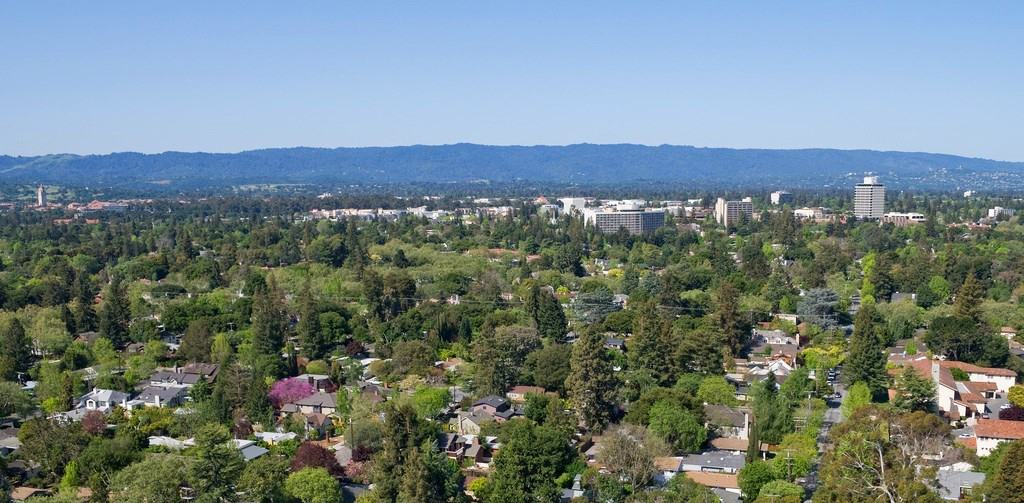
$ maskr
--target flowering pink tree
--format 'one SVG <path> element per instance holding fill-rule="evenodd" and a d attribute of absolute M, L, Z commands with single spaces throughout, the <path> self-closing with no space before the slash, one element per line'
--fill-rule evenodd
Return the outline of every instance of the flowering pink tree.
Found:
<path fill-rule="evenodd" d="M 282 405 L 294 402 L 313 395 L 315 391 L 314 387 L 307 381 L 296 378 L 287 378 L 274 383 L 268 395 L 276 407 L 280 408 Z"/>

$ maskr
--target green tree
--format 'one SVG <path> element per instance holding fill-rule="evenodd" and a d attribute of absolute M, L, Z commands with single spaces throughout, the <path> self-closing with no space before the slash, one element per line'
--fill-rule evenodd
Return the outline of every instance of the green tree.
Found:
<path fill-rule="evenodd" d="M 661 386 L 672 382 L 672 368 L 671 353 L 665 351 L 665 347 L 671 347 L 669 332 L 668 328 L 656 312 L 653 302 L 647 302 L 640 305 L 633 317 L 632 324 L 632 335 L 629 339 L 627 347 L 627 357 L 630 370 L 647 370 Z"/>
<path fill-rule="evenodd" d="M 211 347 L 213 339 L 213 333 L 209 321 L 204 318 L 194 320 L 190 323 L 182 339 L 178 354 L 186 361 L 193 362 L 211 362 Z"/>
<path fill-rule="evenodd" d="M 448 404 L 451 400 L 451 394 L 447 388 L 440 388 L 425 386 L 421 386 L 414 391 L 411 398 L 413 405 L 421 419 L 434 420 Z"/>
<path fill-rule="evenodd" d="M 713 301 L 714 310 L 713 319 L 717 329 L 723 335 L 725 348 L 728 355 L 737 355 L 746 343 L 750 332 L 750 322 L 740 313 L 739 299 L 740 293 L 730 282 L 725 282 L 714 292 Z"/>
<path fill-rule="evenodd" d="M 219 424 L 208 424 L 199 430 L 195 437 L 196 447 L 196 455 L 190 471 L 190 480 L 196 495 L 196 501 L 200 503 L 216 503 L 235 500 L 235 492 L 234 485 L 245 466 L 239 452 L 230 442 L 231 437 L 226 427 Z"/>
<path fill-rule="evenodd" d="M 267 286 L 257 289 L 253 297 L 251 342 L 254 354 L 261 364 L 280 365 L 280 354 L 283 347 L 286 328 L 287 318 L 280 300 L 280 295 L 274 283 L 270 282 Z"/>
<path fill-rule="evenodd" d="M 865 383 L 857 381 L 848 390 L 847 395 L 840 406 L 843 417 L 847 418 L 851 417 L 858 407 L 872 403 L 872 394 L 870 389 Z"/>
<path fill-rule="evenodd" d="M 338 503 L 342 501 L 340 488 L 337 480 L 333 477 L 323 467 L 307 467 L 288 476 L 285 483 L 287 492 L 304 503 Z"/>
<path fill-rule="evenodd" d="M 761 486 L 758 497 L 754 503 L 803 503 L 805 492 L 803 488 L 795 484 L 781 480 L 773 480 Z"/>
<path fill-rule="evenodd" d="M 542 345 L 536 329 L 524 326 L 504 326 L 497 328 L 492 334 L 484 332 L 474 343 L 475 356 L 474 361 L 475 387 L 484 393 L 501 394 L 508 388 L 518 383 L 522 377 L 527 356 Z"/>
<path fill-rule="evenodd" d="M 974 270 L 971 270 L 958 291 L 954 303 L 954 312 L 956 316 L 969 318 L 977 324 L 982 323 L 981 304 L 985 297 L 985 291 L 983 286 L 978 280 Z"/>
<path fill-rule="evenodd" d="M 501 436 L 502 446 L 494 458 L 491 476 L 491 495 L 493 503 L 517 503 L 529 501 L 548 501 L 554 495 L 557 499 L 557 492 L 554 481 L 571 459 L 572 455 L 568 440 L 564 433 L 544 426 L 535 426 L 532 422 L 523 420 L 513 420 L 506 424 Z"/>
<path fill-rule="evenodd" d="M 690 411 L 671 401 L 665 400 L 656 403 L 650 410 L 650 427 L 651 431 L 667 442 L 678 453 L 698 452 L 707 438 L 707 430 L 694 416 Z"/>
<path fill-rule="evenodd" d="M 603 336 L 593 331 L 588 331 L 573 345 L 570 363 L 571 370 L 566 382 L 566 389 L 572 406 L 588 428 L 599 430 L 607 424 L 612 414 L 615 403 L 615 379 L 608 356 L 603 347 Z"/>
<path fill-rule="evenodd" d="M 697 399 L 705 403 L 716 405 L 734 406 L 738 403 L 735 395 L 736 389 L 722 376 L 707 376 L 701 382 L 697 392 Z"/>
<path fill-rule="evenodd" d="M 885 367 L 887 359 L 884 345 L 880 339 L 878 318 L 876 308 L 871 304 L 865 304 L 860 309 L 855 317 L 854 333 L 851 340 L 849 351 L 844 367 L 844 377 L 848 384 L 859 382 L 865 383 L 871 391 L 873 396 L 880 397 L 884 394 L 888 386 L 888 377 Z"/>
<path fill-rule="evenodd" d="M 675 350 L 675 361 L 679 367 L 677 372 L 684 374 L 724 374 L 724 363 L 725 350 L 721 335 L 706 328 L 697 329 L 684 331 Z"/>
<path fill-rule="evenodd" d="M 774 470 L 771 464 L 765 461 L 753 461 L 755 462 L 745 464 L 738 473 L 738 483 L 746 501 L 756 501 L 762 487 L 776 479 Z"/>
<path fill-rule="evenodd" d="M 792 431 L 793 426 L 790 406 L 778 392 L 773 373 L 767 379 L 753 386 L 754 413 L 762 441 L 772 444 L 778 444 L 784 435 Z"/>
<path fill-rule="evenodd" d="M 7 417 L 13 414 L 24 415 L 32 411 L 32 401 L 30 396 L 25 392 L 21 390 L 21 386 L 17 383 L 5 381 L 0 381 L 0 417 Z"/>
<path fill-rule="evenodd" d="M 114 274 L 103 295 L 103 301 L 100 306 L 98 325 L 100 336 L 109 340 L 117 347 L 121 347 L 128 341 L 130 310 L 130 305 L 126 288 L 119 275 Z"/>
<path fill-rule="evenodd" d="M 930 412 L 936 409 L 936 387 L 932 379 L 920 376 L 915 368 L 909 365 L 904 368 L 895 381 L 895 396 L 892 401 L 893 408 L 902 412 L 910 412 L 917 411 Z"/>
<path fill-rule="evenodd" d="M 1008 400 L 1014 405 L 1020 407 L 1024 407 L 1024 386 L 1014 385 L 1009 390 L 1007 396 Z"/>
<path fill-rule="evenodd" d="M 824 288 L 812 288 L 806 292 L 797 305 L 797 313 L 802 318 L 823 328 L 830 329 L 838 325 L 833 308 L 838 302 L 838 297 L 834 290 Z"/>
<path fill-rule="evenodd" d="M 1016 440 L 1007 447 L 994 477 L 991 481 L 991 489 L 990 493 L 992 500 L 1004 503 L 1024 503 L 1024 441 Z"/>
<path fill-rule="evenodd" d="M 0 328 L 0 378 L 10 380 L 18 380 L 20 376 L 27 372 L 32 364 L 31 351 L 31 340 L 26 334 L 24 327 L 18 318 L 12 316 L 4 320 Z"/>
<path fill-rule="evenodd" d="M 110 498 L 111 503 L 176 503 L 181 501 L 181 488 L 189 484 L 188 477 L 191 470 L 192 458 L 168 454 L 151 454 L 141 461 L 130 465 L 116 474 L 110 484 L 111 491 Z"/>
<path fill-rule="evenodd" d="M 327 356 L 331 348 L 331 342 L 324 337 L 328 334 L 322 330 L 319 321 L 320 309 L 313 295 L 309 279 L 307 279 L 300 293 L 298 301 L 298 316 L 299 320 L 296 329 L 303 354 L 312 360 L 322 359 Z"/>
<path fill-rule="evenodd" d="M 530 353 L 527 357 L 526 364 L 532 377 L 533 384 L 544 388 L 548 391 L 560 392 L 564 390 L 565 381 L 570 370 L 571 346 L 564 344 L 551 344 Z"/>

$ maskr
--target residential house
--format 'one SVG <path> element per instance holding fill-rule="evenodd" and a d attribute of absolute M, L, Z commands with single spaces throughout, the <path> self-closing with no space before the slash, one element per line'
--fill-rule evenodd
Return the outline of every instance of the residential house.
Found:
<path fill-rule="evenodd" d="M 184 404 L 188 395 L 188 388 L 180 387 L 171 387 L 149 386 L 142 391 L 137 397 L 128 403 L 128 408 L 133 409 L 137 407 L 150 406 L 162 408 L 171 407 L 177 407 Z"/>
<path fill-rule="evenodd" d="M 337 412 L 336 396 L 331 393 L 322 393 L 318 392 L 310 396 L 297 401 L 294 404 L 298 410 L 304 414 L 322 414 L 329 415 Z"/>
<path fill-rule="evenodd" d="M 745 456 L 726 451 L 709 450 L 701 453 L 691 454 L 681 457 L 680 460 L 681 471 L 690 472 L 706 472 L 736 474 L 745 464 Z"/>
<path fill-rule="evenodd" d="M 1005 338 L 1012 341 L 1016 335 L 1016 330 L 1012 327 L 1002 327 L 1000 330 L 1000 335 Z"/>
<path fill-rule="evenodd" d="M 744 440 L 748 439 L 753 417 L 752 412 L 749 408 L 743 407 L 732 407 L 717 405 L 705 405 L 706 427 L 720 437 Z"/>
<path fill-rule="evenodd" d="M 15 502 L 20 502 L 28 500 L 31 498 L 37 497 L 48 496 L 48 491 L 38 488 L 19 486 L 12 489 L 10 493 L 11 500 Z"/>
<path fill-rule="evenodd" d="M 756 345 L 799 345 L 798 338 L 790 336 L 780 330 L 771 330 L 753 329 L 751 342 Z"/>
<path fill-rule="evenodd" d="M 322 393 L 332 393 L 338 390 L 337 385 L 333 382 L 329 376 L 316 374 L 303 374 L 296 377 L 296 379 L 307 382 L 316 391 Z"/>
<path fill-rule="evenodd" d="M 522 415 L 521 410 L 512 406 L 507 399 L 493 395 L 489 395 L 473 403 L 471 407 L 471 412 L 481 412 L 491 415 L 496 422 L 503 422 L 517 415 Z"/>
<path fill-rule="evenodd" d="M 938 470 L 936 473 L 936 488 L 941 498 L 947 501 L 954 501 L 969 500 L 974 487 L 984 483 L 986 474 L 979 472 L 944 470 Z"/>
<path fill-rule="evenodd" d="M 131 397 L 130 394 L 119 391 L 93 388 L 93 390 L 81 397 L 77 406 L 78 409 L 93 410 L 98 410 L 105 413 L 112 411 L 117 406 L 128 407 L 128 402 Z"/>
<path fill-rule="evenodd" d="M 1002 442 L 1018 440 L 1024 438 L 1024 421 L 995 420 L 989 419 L 979 419 L 977 423 L 974 427 L 975 434 L 977 438 L 977 454 L 982 457 L 987 456 Z"/>
<path fill-rule="evenodd" d="M 665 484 L 681 471 L 681 463 L 682 457 L 674 456 L 668 457 L 658 457 L 654 459 L 654 463 L 655 471 L 654 480 L 656 484 L 661 485 Z"/>
<path fill-rule="evenodd" d="M 738 476 L 734 473 L 696 472 L 685 472 L 685 475 L 696 483 L 703 485 L 713 490 L 720 489 L 730 493 L 738 494 L 741 492 L 738 483 Z"/>
<path fill-rule="evenodd" d="M 247 462 L 251 461 L 269 452 L 269 450 L 256 444 L 256 442 L 251 440 L 237 439 L 232 439 L 232 442 L 239 451 L 244 461 Z"/>
<path fill-rule="evenodd" d="M 986 414 L 988 400 L 995 397 L 996 393 L 1006 393 L 1016 380 L 1016 372 L 1005 369 L 980 367 L 962 362 L 914 359 L 904 364 L 913 368 L 922 377 L 930 379 L 936 384 L 936 400 L 939 410 L 949 419 L 980 416 Z M 959 369 L 968 375 L 969 381 L 958 381 L 953 378 L 952 369 Z M 890 375 L 898 375 L 903 369 L 889 369 Z M 889 360 L 906 361 L 895 358 Z"/>
<path fill-rule="evenodd" d="M 514 387 L 506 393 L 506 397 L 511 401 L 517 403 L 525 403 L 527 395 L 531 393 L 538 394 L 543 394 L 546 392 L 545 388 L 536 386 L 524 386 L 520 385 Z"/>
<path fill-rule="evenodd" d="M 625 339 L 616 337 L 609 335 L 605 336 L 604 348 L 614 350 L 623 351 L 625 347 Z"/>

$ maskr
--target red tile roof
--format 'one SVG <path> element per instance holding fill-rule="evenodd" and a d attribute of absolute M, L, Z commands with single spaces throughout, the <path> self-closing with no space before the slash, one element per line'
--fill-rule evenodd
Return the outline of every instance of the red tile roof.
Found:
<path fill-rule="evenodd" d="M 1017 421 L 986 419 L 979 419 L 974 428 L 976 437 L 981 438 L 1020 439 L 1024 438 L 1024 421 Z"/>
<path fill-rule="evenodd" d="M 1017 377 L 1017 372 L 1008 369 L 980 367 L 969 363 L 954 361 L 940 361 L 938 362 L 942 367 L 949 368 L 958 368 L 968 373 L 977 373 L 994 376 Z"/>
<path fill-rule="evenodd" d="M 736 474 L 717 473 L 705 472 L 685 472 L 686 476 L 695 482 L 711 488 L 738 489 L 738 478 Z"/>

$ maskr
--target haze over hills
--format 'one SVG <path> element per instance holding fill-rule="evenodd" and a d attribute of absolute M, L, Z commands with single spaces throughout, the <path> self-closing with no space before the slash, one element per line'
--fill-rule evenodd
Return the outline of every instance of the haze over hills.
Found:
<path fill-rule="evenodd" d="M 687 146 L 619 144 L 579 144 L 563 146 L 490 146 L 471 144 L 458 145 L 346 148 L 279 148 L 230 153 L 200 153 L 166 152 L 157 154 L 117 153 L 102 155 L 57 154 L 32 157 L 0 156 L 0 182 L 57 184 L 69 186 L 161 186 L 173 188 L 269 183 L 316 184 L 394 184 L 480 181 L 497 182 L 531 181 L 599 184 L 659 181 L 704 186 L 751 186 L 770 183 L 786 187 L 845 186 L 868 171 L 883 176 L 886 184 L 893 187 L 944 190 L 971 187 L 995 190 L 1024 188 L 1024 162 L 1007 162 L 942 154 L 888 151 L 819 149 L 792 150 L 704 148 Z"/>

